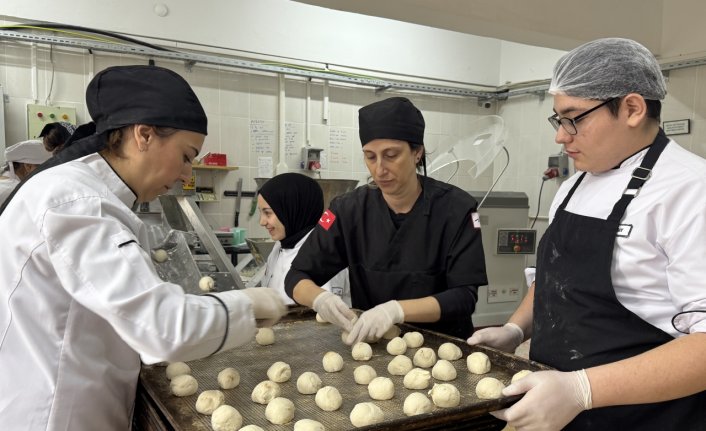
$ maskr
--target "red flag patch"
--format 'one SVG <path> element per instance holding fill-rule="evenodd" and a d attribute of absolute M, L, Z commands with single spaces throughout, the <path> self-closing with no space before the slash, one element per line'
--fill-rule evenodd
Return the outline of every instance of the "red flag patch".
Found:
<path fill-rule="evenodd" d="M 321 225 L 327 232 L 334 222 L 336 218 L 335 214 L 329 209 L 327 209 L 322 215 L 319 221 L 319 225 Z"/>

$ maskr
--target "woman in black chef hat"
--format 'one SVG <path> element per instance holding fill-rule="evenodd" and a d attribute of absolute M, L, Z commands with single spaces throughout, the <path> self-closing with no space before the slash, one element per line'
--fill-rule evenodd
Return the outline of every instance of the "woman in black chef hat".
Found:
<path fill-rule="evenodd" d="M 424 120 L 420 111 L 406 98 L 394 97 L 362 107 L 359 112 L 359 130 L 365 162 L 375 185 L 362 187 L 333 200 L 293 262 L 285 282 L 285 290 L 296 302 L 313 307 L 323 318 L 351 332 L 346 342 L 352 344 L 364 339 L 379 338 L 396 323 L 406 322 L 461 338 L 467 338 L 473 331 L 471 316 L 475 308 L 478 286 L 487 284 L 480 228 L 476 211 L 477 203 L 469 194 L 454 186 L 418 174 L 418 168 L 424 165 Z M 344 267 L 349 267 L 352 307 L 365 310 L 356 321 L 355 315 L 339 298 L 318 287 Z"/>
<path fill-rule="evenodd" d="M 86 95 L 87 108 L 95 123 L 83 126 L 72 136 L 80 137 L 23 181 L 0 213 L 0 243 L 4 245 L 0 268 L 0 387 L 0 421 L 4 430 L 31 429 L 129 430 L 141 360 L 147 363 L 194 360 L 247 343 L 256 333 L 256 323 L 273 324 L 286 310 L 277 293 L 269 289 L 249 289 L 198 296 L 185 294 L 180 286 L 160 280 L 151 261 L 145 225 L 131 210 L 135 203 L 150 201 L 191 175 L 191 162 L 201 150 L 207 130 L 206 114 L 193 91 L 182 77 L 168 69 L 152 66 L 119 66 L 100 71 L 89 84 Z"/>

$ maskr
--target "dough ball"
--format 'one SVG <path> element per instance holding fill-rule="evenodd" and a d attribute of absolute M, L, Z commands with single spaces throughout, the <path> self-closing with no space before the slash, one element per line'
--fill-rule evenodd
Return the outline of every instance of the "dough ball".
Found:
<path fill-rule="evenodd" d="M 424 341 L 423 335 L 419 332 L 413 331 L 415 332 L 408 332 L 403 335 L 403 340 L 405 341 L 408 348 L 417 348 L 423 345 Z"/>
<path fill-rule="evenodd" d="M 369 383 L 368 388 L 368 392 L 371 398 L 377 400 L 387 400 L 391 399 L 394 395 L 395 391 L 394 384 L 390 378 L 384 377 L 376 377 Z"/>
<path fill-rule="evenodd" d="M 268 402 L 265 412 L 265 416 L 271 423 L 279 425 L 289 423 L 294 417 L 295 411 L 295 407 L 292 401 L 286 398 L 281 397 L 277 397 Z"/>
<path fill-rule="evenodd" d="M 391 340 L 399 336 L 401 332 L 401 330 L 398 326 L 394 325 L 384 334 L 383 334 L 382 338 L 387 340 Z"/>
<path fill-rule="evenodd" d="M 474 374 L 485 374 L 489 372 L 491 368 L 491 363 L 489 357 L 485 353 L 479 352 L 474 352 L 467 357 L 467 366 L 469 371 Z"/>
<path fill-rule="evenodd" d="M 511 383 L 515 383 L 518 380 L 532 373 L 532 371 L 528 370 L 521 370 L 513 375 L 511 379 Z"/>
<path fill-rule="evenodd" d="M 182 362 L 175 362 L 169 364 L 166 368 L 165 372 L 168 379 L 171 380 L 175 377 L 186 374 L 191 374 L 191 369 L 186 363 Z"/>
<path fill-rule="evenodd" d="M 210 276 L 203 276 L 199 281 L 199 288 L 201 291 L 208 292 L 214 290 L 215 282 Z"/>
<path fill-rule="evenodd" d="M 315 399 L 316 405 L 320 408 L 325 411 L 333 411 L 337 410 L 341 407 L 342 403 L 342 397 L 339 391 L 335 387 L 331 386 L 325 386 L 318 390 L 316 394 Z"/>
<path fill-rule="evenodd" d="M 217 380 L 220 388 L 225 389 L 232 389 L 238 386 L 240 382 L 240 376 L 238 371 L 231 367 L 223 369 L 218 375 Z"/>
<path fill-rule="evenodd" d="M 480 380 L 476 386 L 476 395 L 481 399 L 499 399 L 502 395 L 502 390 L 506 387 L 502 382 L 495 378 L 489 377 L 485 377 Z"/>
<path fill-rule="evenodd" d="M 431 380 L 431 374 L 429 371 L 419 368 L 414 368 L 408 372 L 405 376 L 403 380 L 403 384 L 405 388 L 410 389 L 425 389 L 428 387 Z"/>
<path fill-rule="evenodd" d="M 438 350 L 438 357 L 445 360 L 452 361 L 460 359 L 463 355 L 461 349 L 455 343 L 446 342 L 441 345 Z"/>
<path fill-rule="evenodd" d="M 291 376 L 291 369 L 290 365 L 284 362 L 279 361 L 272 364 L 267 371 L 267 375 L 270 380 L 277 383 L 281 383 L 285 382 L 289 380 Z"/>
<path fill-rule="evenodd" d="M 224 394 L 218 390 L 207 390 L 200 393 L 198 397 L 196 402 L 195 407 L 198 412 L 202 414 L 209 415 L 213 413 L 217 408 L 224 404 L 225 398 Z"/>
<path fill-rule="evenodd" d="M 378 406 L 371 402 L 363 402 L 355 405 L 349 416 L 352 424 L 357 427 L 361 427 L 376 424 L 382 422 L 384 419 L 383 411 Z"/>
<path fill-rule="evenodd" d="M 170 383 L 170 388 L 172 393 L 177 396 L 183 397 L 192 395 L 196 393 L 198 389 L 198 383 L 196 379 L 192 376 L 188 374 L 184 374 L 173 378 Z"/>
<path fill-rule="evenodd" d="M 312 372 L 303 372 L 297 380 L 297 390 L 302 394 L 315 394 L 322 386 L 322 381 L 316 373 Z"/>
<path fill-rule="evenodd" d="M 158 249 L 153 251 L 152 256 L 153 260 L 158 263 L 162 263 L 166 261 L 169 257 L 167 251 L 163 249 Z"/>
<path fill-rule="evenodd" d="M 318 312 L 316 315 L 316 321 L 319 323 L 330 323 L 322 318 Z M 298 423 L 302 421 L 297 422 Z M 296 428 L 296 423 L 295 426 Z"/>
<path fill-rule="evenodd" d="M 457 388 L 451 384 L 444 383 L 442 384 L 435 384 L 429 394 L 431 397 L 434 404 L 439 407 L 457 407 L 460 403 L 460 394 Z"/>
<path fill-rule="evenodd" d="M 325 431 L 325 427 L 321 423 L 314 420 L 308 419 L 302 419 L 294 423 L 294 431 Z"/>
<path fill-rule="evenodd" d="M 239 429 L 239 431 L 264 431 L 264 429 L 256 425 L 250 424 L 251 425 L 247 425 Z"/>
<path fill-rule="evenodd" d="M 386 349 L 389 354 L 394 355 L 402 355 L 406 352 L 407 348 L 407 344 L 403 339 L 399 337 L 395 337 L 388 342 Z"/>
<path fill-rule="evenodd" d="M 354 379 L 357 384 L 366 385 L 370 383 L 377 375 L 375 370 L 371 366 L 367 365 L 362 365 L 354 369 Z"/>
<path fill-rule="evenodd" d="M 434 366 L 432 370 L 432 375 L 435 379 L 443 381 L 451 381 L 457 378 L 457 373 L 455 367 L 447 360 L 442 359 L 437 362 Z"/>
<path fill-rule="evenodd" d="M 222 405 L 213 411 L 211 419 L 211 424 L 214 431 L 236 431 L 241 429 L 243 419 L 241 414 L 234 407 L 227 405 Z"/>
<path fill-rule="evenodd" d="M 281 394 L 281 389 L 279 385 L 275 382 L 267 380 L 261 382 L 257 385 L 256 385 L 251 394 L 251 399 L 255 402 L 261 404 L 267 404 L 273 399 Z"/>
<path fill-rule="evenodd" d="M 413 360 L 414 365 L 419 367 L 426 368 L 432 367 L 436 362 L 436 354 L 434 350 L 430 348 L 426 347 L 421 347 L 415 354 Z"/>
<path fill-rule="evenodd" d="M 352 356 L 354 360 L 361 361 L 365 361 L 369 360 L 372 356 L 372 350 L 371 346 L 367 343 L 363 342 L 358 342 L 353 346 L 352 351 Z"/>
<path fill-rule="evenodd" d="M 259 328 L 255 338 L 257 344 L 262 345 L 269 345 L 273 344 L 275 340 L 274 331 L 270 328 Z"/>
<path fill-rule="evenodd" d="M 418 392 L 412 392 L 405 400 L 403 406 L 403 412 L 408 416 L 410 416 L 432 412 L 434 406 L 427 396 L 422 393 Z"/>
<path fill-rule="evenodd" d="M 340 354 L 332 351 L 328 351 L 324 356 L 322 361 L 324 370 L 327 372 L 336 372 L 340 371 L 343 367 L 343 359 Z"/>
<path fill-rule="evenodd" d="M 347 341 L 348 335 L 349 337 L 349 332 L 345 331 L 343 331 L 341 335 L 341 339 L 344 344 L 348 344 Z M 364 341 L 367 343 L 372 344 L 376 343 L 380 340 L 374 337 L 367 337 Z"/>
<path fill-rule="evenodd" d="M 390 361 L 387 368 L 388 372 L 392 375 L 406 375 L 413 368 L 413 364 L 411 359 L 404 355 L 398 355 Z"/>

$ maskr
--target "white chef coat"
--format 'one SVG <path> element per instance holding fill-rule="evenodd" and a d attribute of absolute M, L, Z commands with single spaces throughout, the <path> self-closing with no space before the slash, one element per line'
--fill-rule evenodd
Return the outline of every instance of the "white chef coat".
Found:
<path fill-rule="evenodd" d="M 12 178 L 3 176 L 0 176 L 0 207 L 2 205 L 19 183 L 20 182 L 16 178 Z"/>
<path fill-rule="evenodd" d="M 268 257 L 266 267 L 266 271 L 260 284 L 277 290 L 286 304 L 291 305 L 296 303 L 286 293 L 284 287 L 284 281 L 294 259 L 302 246 L 311 233 L 310 230 L 292 249 L 282 249 L 280 240 L 276 242 Z M 326 290 L 338 295 L 349 307 L 351 306 L 350 287 L 347 267 L 337 274 L 321 287 Z"/>
<path fill-rule="evenodd" d="M 649 323 L 676 337 L 682 335 L 671 324 L 672 317 L 681 311 L 706 310 L 706 241 L 706 160 L 682 148 L 674 141 L 669 142 L 652 171 L 652 175 L 629 205 L 621 222 L 621 231 L 630 235 L 616 237 L 611 270 L 611 274 L 617 298 L 622 305 Z M 640 165 L 646 153 L 646 148 L 624 161 L 618 168 L 598 174 L 587 173 L 565 209 L 569 212 L 605 220 L 629 183 L 633 170 Z M 582 172 L 578 172 L 561 185 L 550 209 L 549 219 L 551 224 L 556 211 Z M 706 313 L 691 313 L 686 316 L 689 332 L 706 332 Z"/>
<path fill-rule="evenodd" d="M 180 286 L 162 281 L 141 244 L 148 244 L 145 225 L 130 209 L 136 197 L 99 154 L 93 154 L 42 172 L 25 184 L 0 217 L 0 243 L 3 249 L 0 264 L 0 426 L 3 431 L 20 430 L 129 430 L 141 358 L 146 362 L 191 360 L 207 356 L 215 351 L 223 340 L 226 326 L 230 327 L 223 349 L 233 348 L 251 340 L 256 331 L 251 302 L 246 294 L 235 290 L 217 294 L 228 306 L 228 315 L 216 299 L 206 296 L 186 295 Z"/>

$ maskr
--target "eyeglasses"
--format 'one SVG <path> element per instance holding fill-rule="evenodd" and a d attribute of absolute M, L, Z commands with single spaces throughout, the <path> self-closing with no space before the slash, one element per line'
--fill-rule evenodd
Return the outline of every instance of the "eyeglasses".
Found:
<path fill-rule="evenodd" d="M 607 100 L 592 108 L 573 118 L 559 117 L 557 113 L 548 118 L 549 122 L 556 131 L 558 131 L 560 126 L 563 127 L 566 132 L 571 135 L 576 135 L 577 133 L 576 123 L 577 123 L 586 117 L 586 116 L 616 99 L 618 99 L 614 97 Z"/>

